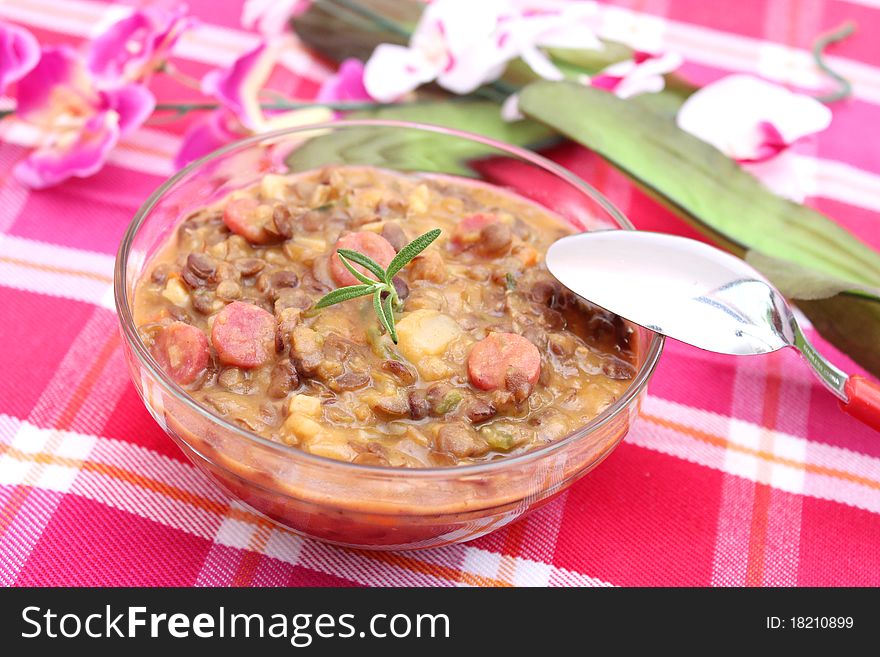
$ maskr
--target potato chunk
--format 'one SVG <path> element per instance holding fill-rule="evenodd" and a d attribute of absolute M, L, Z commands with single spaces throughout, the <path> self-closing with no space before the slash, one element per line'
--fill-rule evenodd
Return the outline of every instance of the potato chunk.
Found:
<path fill-rule="evenodd" d="M 189 300 L 189 295 L 180 278 L 175 276 L 168 279 L 165 287 L 161 294 L 165 298 L 172 303 L 182 307 L 186 305 Z"/>
<path fill-rule="evenodd" d="M 461 335 L 462 330 L 458 324 L 452 317 L 432 309 L 419 309 L 406 314 L 397 324 L 398 344 L 400 351 L 409 361 L 418 366 L 420 361 L 429 356 L 438 356 L 443 354 L 450 343 Z"/>
<path fill-rule="evenodd" d="M 302 394 L 296 394 L 290 399 L 288 411 L 291 415 L 296 414 L 314 417 L 320 417 L 322 413 L 321 399 L 313 396 Z"/>

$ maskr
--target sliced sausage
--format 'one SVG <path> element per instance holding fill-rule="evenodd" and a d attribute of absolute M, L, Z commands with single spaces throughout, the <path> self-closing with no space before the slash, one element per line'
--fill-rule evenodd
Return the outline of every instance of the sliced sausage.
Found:
<path fill-rule="evenodd" d="M 220 361 L 226 364 L 246 368 L 257 367 L 267 362 L 274 352 L 275 336 L 275 320 L 272 314 L 263 309 L 251 304 L 242 302 L 233 302 L 222 309 L 215 317 L 211 335 L 213 344 L 218 353 Z"/>
<path fill-rule="evenodd" d="M 468 357 L 468 373 L 471 383 L 476 387 L 483 390 L 498 390 L 506 388 L 509 379 L 519 379 L 533 386 L 539 378 L 541 365 L 541 357 L 537 347 L 524 337 L 515 333 L 493 332 L 474 345 Z"/>
<path fill-rule="evenodd" d="M 151 348 L 151 353 L 163 370 L 167 372 L 176 383 L 186 385 L 195 381 L 208 366 L 210 359 L 208 342 L 204 333 L 196 327 L 178 321 L 167 326 L 157 337 Z"/>
<path fill-rule="evenodd" d="M 464 250 L 472 247 L 478 243 L 481 237 L 481 232 L 487 227 L 500 221 L 495 214 L 489 213 L 476 213 L 467 216 L 460 220 L 453 230 L 450 240 L 453 246 L 459 250 Z"/>
<path fill-rule="evenodd" d="M 242 198 L 229 201 L 224 210 L 223 221 L 232 232 L 237 234 L 254 244 L 265 244 L 277 239 L 275 234 L 267 228 L 272 221 L 272 207 L 261 205 L 255 198 Z"/>
<path fill-rule="evenodd" d="M 360 252 L 370 257 L 385 269 L 396 255 L 394 247 L 383 237 L 375 233 L 367 231 L 360 231 L 345 235 L 339 239 L 331 256 L 329 265 L 332 278 L 340 286 L 356 285 L 360 283 L 345 267 L 336 252 L 340 249 L 347 249 Z M 357 270 L 373 278 L 361 265 L 354 265 Z"/>

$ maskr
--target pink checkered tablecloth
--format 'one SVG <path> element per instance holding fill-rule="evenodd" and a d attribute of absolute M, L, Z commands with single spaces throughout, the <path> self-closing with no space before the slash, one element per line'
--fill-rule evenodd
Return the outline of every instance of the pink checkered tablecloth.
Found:
<path fill-rule="evenodd" d="M 31 193 L 7 176 L 29 135 L 4 123 L 0 148 L 0 538 L 0 584 L 18 585 L 880 585 L 880 437 L 838 411 L 836 404 L 793 353 L 739 359 L 708 354 L 670 341 L 652 384 L 642 419 L 608 461 L 551 504 L 526 519 L 470 544 L 404 554 L 347 551 L 301 538 L 271 526 L 229 500 L 189 464 L 144 409 L 127 377 L 112 302 L 113 256 L 124 228 L 141 202 L 172 171 L 171 158 L 179 143 L 181 124 L 145 127 L 124 141 L 100 175 Z M 808 48 L 818 34 L 851 18 L 859 24 L 858 34 L 831 49 L 831 64 L 853 83 L 854 97 L 835 105 L 832 128 L 797 150 L 814 188 L 810 203 L 880 248 L 880 154 L 875 137 L 880 120 L 880 7 L 875 0 L 621 0 L 602 6 L 603 22 L 648 49 L 679 51 L 688 62 L 682 72 L 699 84 L 739 70 L 810 90 L 825 84 L 811 63 Z M 239 3 L 189 0 L 204 25 L 183 38 L 174 51 L 182 69 L 195 76 L 229 61 L 255 43 L 257 36 L 239 30 Z M 0 18 L 29 27 L 43 43 L 78 42 L 119 6 L 92 0 L 4 0 Z M 641 227 L 689 234 L 689 230 L 595 158 L 562 148 L 555 155 L 598 187 Z M 288 95 L 309 98 L 329 70 L 302 51 L 286 57 Z M 183 99 L 179 86 L 157 77 L 154 87 L 161 100 Z M 854 364 L 820 340 L 820 345 L 840 365 L 857 372 Z"/>

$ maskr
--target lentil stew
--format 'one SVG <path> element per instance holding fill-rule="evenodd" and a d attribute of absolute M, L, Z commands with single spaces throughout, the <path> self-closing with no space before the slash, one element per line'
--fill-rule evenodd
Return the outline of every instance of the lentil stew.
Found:
<path fill-rule="evenodd" d="M 262 436 L 322 456 L 362 464 L 409 467 L 446 466 L 482 462 L 528 451 L 562 438 L 590 421 L 622 395 L 635 375 L 636 334 L 622 319 L 583 301 L 562 287 L 545 269 L 542 256 L 553 241 L 572 231 L 563 221 L 537 205 L 493 187 L 456 178 L 396 173 L 367 167 L 334 167 L 288 177 L 266 175 L 260 184 L 189 215 L 153 259 L 135 291 L 134 314 L 140 335 L 159 365 L 200 404 L 213 413 Z M 359 283 L 335 252 L 338 247 L 364 253 L 385 268 L 408 241 L 436 227 L 441 236 L 393 278 L 402 309 L 396 315 L 397 344 L 381 327 L 369 296 L 314 310 L 314 304 L 332 289 Z"/>

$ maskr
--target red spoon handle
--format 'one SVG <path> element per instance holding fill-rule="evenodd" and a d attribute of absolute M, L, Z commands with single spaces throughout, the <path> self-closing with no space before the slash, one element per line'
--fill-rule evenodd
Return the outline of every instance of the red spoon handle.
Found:
<path fill-rule="evenodd" d="M 845 385 L 845 391 L 849 399 L 848 403 L 840 402 L 841 408 L 849 414 L 874 429 L 880 431 L 880 385 L 862 376 L 854 375 L 849 377 Z"/>

